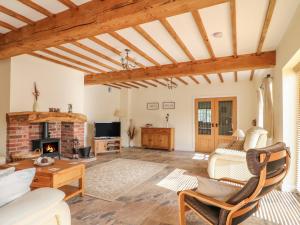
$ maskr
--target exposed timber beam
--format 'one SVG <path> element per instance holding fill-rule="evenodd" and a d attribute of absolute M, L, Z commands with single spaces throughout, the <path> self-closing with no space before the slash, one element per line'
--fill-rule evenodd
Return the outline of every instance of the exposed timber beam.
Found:
<path fill-rule="evenodd" d="M 167 85 L 164 83 L 158 80 L 154 79 L 153 80 L 153 81 L 161 85 L 166 87 Z"/>
<path fill-rule="evenodd" d="M 16 12 L 5 7 L 0 5 L 0 12 L 4 13 L 5 14 L 15 18 L 25 23 L 32 25 L 35 23 L 34 21 Z"/>
<path fill-rule="evenodd" d="M 3 21 L 0 21 L 0 26 L 13 31 L 17 31 L 18 29 L 18 28 L 10 24 Z"/>
<path fill-rule="evenodd" d="M 218 73 L 218 77 L 219 77 L 221 83 L 224 83 L 224 81 L 223 77 L 221 73 Z"/>
<path fill-rule="evenodd" d="M 195 59 L 184 43 L 181 39 L 177 34 L 176 32 L 171 25 L 167 20 L 166 18 L 161 18 L 163 19 L 160 19 L 161 24 L 163 25 L 168 32 L 176 42 L 182 50 L 191 61 L 194 61 Z"/>
<path fill-rule="evenodd" d="M 125 85 L 117 83 L 113 83 L 113 85 L 123 88 L 131 89 L 129 88 L 132 88 Z"/>
<path fill-rule="evenodd" d="M 147 0 L 131 1 L 125 0 L 103 1 L 93 0 L 78 7 L 78 10 L 67 10 L 57 14 L 53 17 L 44 19 L 35 23 L 35 26 L 25 26 L 19 31 L 14 31 L 0 37 L 0 60 L 9 57 L 55 46 L 93 36 L 100 34 L 135 26 L 141 24 L 191 11 L 196 9 L 200 9 L 227 2 L 229 0 L 175 0 L 171 1 L 163 0 Z"/>
<path fill-rule="evenodd" d="M 197 84 L 201 83 L 196 79 L 196 78 L 192 76 L 188 76 L 189 78 Z"/>
<path fill-rule="evenodd" d="M 165 81 L 170 82 L 174 85 L 178 86 L 176 82 L 173 81 L 169 78 L 164 78 Z"/>
<path fill-rule="evenodd" d="M 79 7 L 77 5 L 70 0 L 57 0 L 66 6 L 71 9 L 76 9 Z"/>
<path fill-rule="evenodd" d="M 253 70 L 251 70 L 250 77 L 250 81 L 252 81 L 254 77 L 255 73 L 255 71 Z"/>
<path fill-rule="evenodd" d="M 188 85 L 188 82 L 187 82 L 180 77 L 176 77 L 177 80 L 186 85 Z"/>
<path fill-rule="evenodd" d="M 232 40 L 233 54 L 235 58 L 237 55 L 237 42 L 236 25 L 236 0 L 230 0 L 230 4 L 231 20 L 232 36 Z"/>
<path fill-rule="evenodd" d="M 135 81 L 132 82 L 132 83 L 145 88 L 147 88 L 149 87 L 145 85 Z"/>
<path fill-rule="evenodd" d="M 105 86 L 112 87 L 113 88 L 120 89 L 122 88 L 114 85 L 109 84 L 111 85 L 106 84 L 102 84 Z"/>
<path fill-rule="evenodd" d="M 138 89 L 139 87 L 129 83 L 123 82 L 121 83 L 130 87 L 132 87 Z"/>
<path fill-rule="evenodd" d="M 209 85 L 210 83 L 211 85 L 211 80 L 209 79 L 207 75 L 202 75 Z"/>
<path fill-rule="evenodd" d="M 63 62 L 60 61 L 43 55 L 36 53 L 32 53 L 28 54 L 38 58 L 43 59 L 47 61 L 48 61 L 61 65 L 77 70 L 83 72 L 87 74 L 91 74 L 92 72 L 88 70 L 84 69 L 81 68 L 67 63 Z"/>
<path fill-rule="evenodd" d="M 93 74 L 85 76 L 85 84 L 98 84 L 119 82 L 134 81 L 156 79 L 163 79 L 171 77 L 179 77 L 189 75 L 191 75 L 221 73 L 236 71 L 270 68 L 274 67 L 276 60 L 276 54 L 275 50 L 270 52 L 265 52 L 259 55 L 253 54 L 240 55 L 237 57 L 221 57 L 214 60 L 210 59 L 193 61 L 194 62 L 184 62 L 176 64 L 170 64 L 166 65 L 135 69 L 127 71 L 123 71 L 111 72 L 103 74 Z"/>
<path fill-rule="evenodd" d="M 20 0 L 18 1 L 25 5 L 35 10 L 44 15 L 49 17 L 53 17 L 53 14 L 48 10 L 42 7 L 38 4 L 34 2 L 31 0 Z"/>
<path fill-rule="evenodd" d="M 158 86 L 148 81 L 144 80 L 142 81 L 140 81 L 151 86 L 156 87 Z"/>
<path fill-rule="evenodd" d="M 110 32 L 109 34 L 120 42 L 127 46 L 127 47 L 140 55 L 147 60 L 153 64 L 157 66 L 161 65 L 151 57 L 145 53 L 145 52 L 140 49 L 123 37 L 116 32 Z"/>
<path fill-rule="evenodd" d="M 238 75 L 236 70 L 234 73 L 234 79 L 236 83 L 238 80 Z"/>

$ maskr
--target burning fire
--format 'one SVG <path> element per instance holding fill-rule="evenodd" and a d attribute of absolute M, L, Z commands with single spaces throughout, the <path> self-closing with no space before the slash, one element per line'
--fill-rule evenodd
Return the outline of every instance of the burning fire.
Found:
<path fill-rule="evenodd" d="M 47 151 L 52 153 L 53 152 L 55 151 L 55 148 L 53 147 L 49 144 L 48 144 L 46 149 Z"/>

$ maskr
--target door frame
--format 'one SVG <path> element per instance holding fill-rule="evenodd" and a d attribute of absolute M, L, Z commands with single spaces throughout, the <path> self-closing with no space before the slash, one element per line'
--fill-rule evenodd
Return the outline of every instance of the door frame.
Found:
<path fill-rule="evenodd" d="M 194 150 L 195 152 L 199 152 L 200 151 L 196 151 L 198 142 L 198 104 L 199 100 L 204 101 L 210 101 L 214 100 L 213 102 L 217 101 L 232 100 L 233 102 L 233 110 L 232 108 L 233 115 L 235 114 L 236 116 L 233 116 L 232 120 L 233 128 L 233 134 L 237 127 L 237 120 L 238 116 L 237 109 L 237 96 L 227 96 L 225 97 L 203 97 L 194 98 L 194 141 Z M 217 119 L 219 115 L 215 115 L 216 118 L 213 118 L 213 120 Z M 212 107 L 213 108 L 215 108 L 216 107 L 214 103 Z M 215 131 L 212 132 L 215 133 Z"/>

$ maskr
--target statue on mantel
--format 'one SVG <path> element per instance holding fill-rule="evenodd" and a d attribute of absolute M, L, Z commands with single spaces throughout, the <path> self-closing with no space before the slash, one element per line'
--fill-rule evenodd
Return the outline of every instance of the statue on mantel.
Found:
<path fill-rule="evenodd" d="M 38 109 L 38 98 L 40 94 L 39 90 L 37 88 L 36 82 L 34 82 L 34 91 L 32 93 L 34 97 L 33 110 L 33 112 L 36 112 Z"/>

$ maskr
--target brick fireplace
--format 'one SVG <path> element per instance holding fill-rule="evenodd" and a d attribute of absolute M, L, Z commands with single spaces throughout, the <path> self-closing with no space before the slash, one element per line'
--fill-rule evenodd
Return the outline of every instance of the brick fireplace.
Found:
<path fill-rule="evenodd" d="M 8 158 L 13 152 L 32 151 L 33 147 L 32 144 L 33 142 L 35 146 L 35 141 L 45 139 L 44 134 L 44 125 L 46 121 L 48 127 L 49 135 L 46 139 L 53 140 L 59 140 L 60 148 L 62 155 L 66 154 L 71 153 L 72 148 L 72 144 L 71 140 L 78 137 L 81 147 L 84 143 L 84 124 L 86 121 L 86 116 L 81 114 L 69 113 L 62 113 L 30 112 L 22 112 L 20 113 L 7 113 L 7 154 Z"/>

